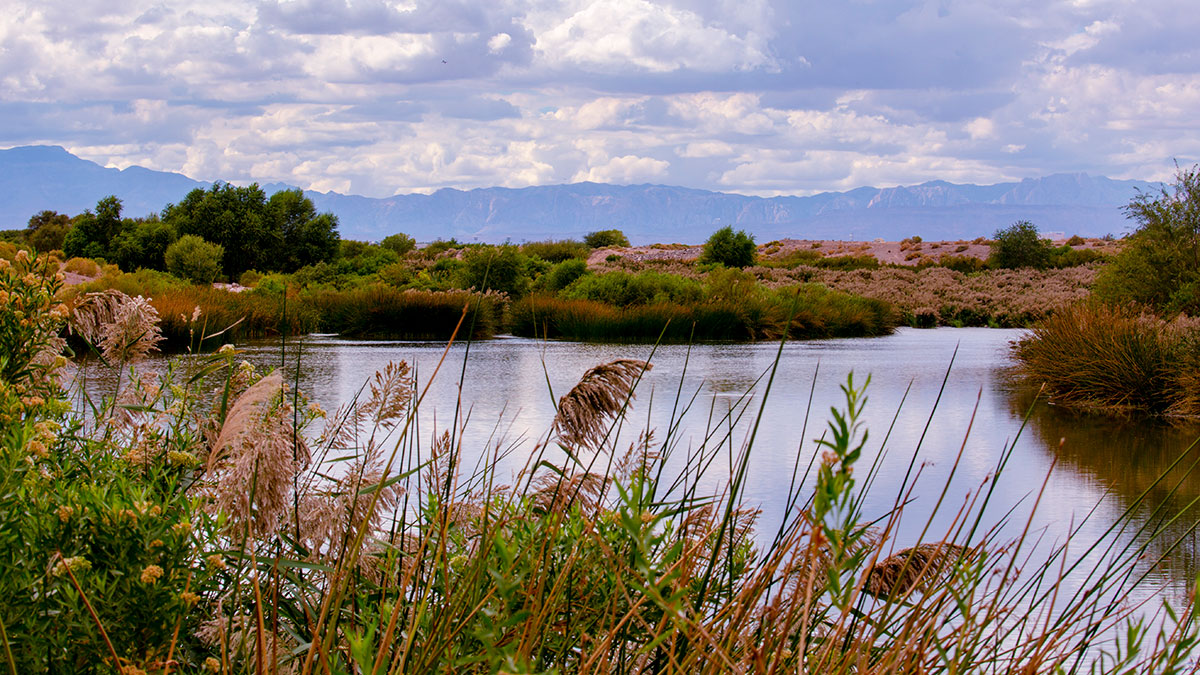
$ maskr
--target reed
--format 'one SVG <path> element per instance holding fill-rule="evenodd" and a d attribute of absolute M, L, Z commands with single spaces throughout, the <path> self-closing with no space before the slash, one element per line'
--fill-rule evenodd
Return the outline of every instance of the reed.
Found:
<path fill-rule="evenodd" d="M 707 300 L 684 302 L 661 301 L 623 306 L 591 300 L 557 298 L 543 295 L 524 298 L 510 306 L 510 323 L 513 334 L 535 337 L 564 338 L 589 341 L 654 341 L 660 339 L 670 342 L 731 340 L 736 341 L 774 339 L 782 336 L 791 316 L 789 334 L 797 338 L 851 337 L 881 335 L 891 332 L 897 318 L 887 303 L 837 292 L 817 285 L 805 285 L 760 294 L 744 289 L 724 294 L 709 292 Z"/>
<path fill-rule="evenodd" d="M 420 383 L 403 363 L 387 367 L 336 412 L 315 410 L 280 372 L 257 374 L 229 349 L 190 360 L 185 371 L 133 376 L 112 400 L 66 412 L 46 370 L 5 369 L 0 403 L 19 406 L 0 436 L 0 619 L 7 646 L 0 661 L 16 672 L 461 673 L 994 672 L 1180 672 L 1195 659 L 1198 635 L 1194 603 L 1139 617 L 1120 600 L 1145 579 L 1147 545 L 1127 547 L 1120 519 L 1089 546 L 1044 543 L 992 492 L 1012 452 L 1002 452 L 989 479 L 953 508 L 949 526 L 935 527 L 937 511 L 911 523 L 921 535 L 907 546 L 898 541 L 912 494 L 945 492 L 911 471 L 890 504 L 867 498 L 887 444 L 868 443 L 866 385 L 849 376 L 822 438 L 797 454 L 784 523 L 756 535 L 757 512 L 745 498 L 755 435 L 734 439 L 730 419 L 711 419 L 696 447 L 682 448 L 672 429 L 658 442 L 652 429 L 630 430 L 629 408 L 647 363 L 625 361 L 601 364 L 560 400 L 554 424 L 531 443 L 524 469 L 510 478 L 495 469 L 509 446 L 497 443 L 476 470 L 463 470 L 462 414 L 447 428 L 418 430 L 416 419 L 441 364 Z M 1 290 L 39 308 L 33 345 L 48 346 L 63 317 L 50 314 L 50 284 L 0 269 Z M 739 412 L 760 419 L 780 364 L 777 359 L 763 389 L 748 392 Z M 46 395 L 37 401 L 10 393 L 34 385 Z M 556 463 L 547 452 L 560 441 L 573 451 Z M 12 354 L 22 364 L 38 359 L 29 347 Z M 967 438 L 952 464 L 949 482 L 973 439 Z M 32 330 L 28 324 L 0 321 L 3 330 Z M 714 482 L 729 488 L 706 494 L 697 486 Z M 1080 590 L 1064 580 L 1068 572 L 1086 580 Z"/>
<path fill-rule="evenodd" d="M 506 297 L 496 292 L 478 293 L 463 291 L 429 291 L 401 290 L 377 284 L 364 288 L 347 291 L 320 290 L 301 294 L 301 301 L 318 315 L 320 330 L 355 337 L 423 339 L 449 339 L 466 307 L 467 325 L 473 328 L 473 337 L 480 338 L 493 336 L 500 329 Z"/>
<path fill-rule="evenodd" d="M 1200 415 L 1200 394 L 1196 393 L 1200 370 L 1200 321 L 1183 316 L 1169 321 L 1145 313 L 1140 308 L 1089 302 L 1071 306 L 1042 321 L 1013 346 L 1025 377 L 1036 385 L 1044 387 L 1052 400 L 1073 407 L 1112 414 L 1145 413 L 1192 418 Z"/>

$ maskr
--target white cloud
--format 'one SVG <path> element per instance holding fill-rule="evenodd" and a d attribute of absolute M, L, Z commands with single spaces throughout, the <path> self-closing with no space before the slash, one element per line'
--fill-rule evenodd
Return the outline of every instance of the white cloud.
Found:
<path fill-rule="evenodd" d="M 576 182 L 588 181 L 605 183 L 630 184 L 660 178 L 665 175 L 670 166 L 668 162 L 647 157 L 640 157 L 632 155 L 627 155 L 620 157 L 614 157 L 603 165 L 590 167 L 586 172 L 582 171 L 576 174 L 571 181 Z"/>

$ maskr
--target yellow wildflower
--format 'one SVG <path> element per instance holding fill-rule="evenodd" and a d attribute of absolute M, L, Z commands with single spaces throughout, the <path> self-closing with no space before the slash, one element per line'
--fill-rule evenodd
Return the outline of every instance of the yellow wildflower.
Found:
<path fill-rule="evenodd" d="M 140 576 L 141 583 L 154 584 L 163 576 L 163 571 L 161 567 L 157 565 L 148 565 L 142 572 Z"/>
<path fill-rule="evenodd" d="M 85 558 L 81 556 L 67 558 L 60 558 L 56 563 L 52 571 L 52 575 L 56 577 L 61 577 L 67 575 L 67 571 L 76 572 L 83 572 L 91 569 L 91 563 Z"/>
<path fill-rule="evenodd" d="M 219 660 L 213 657 L 206 658 L 204 663 L 206 669 L 213 673 L 217 673 L 221 671 L 221 664 Z"/>
<path fill-rule="evenodd" d="M 57 515 L 61 522 L 66 522 L 73 516 L 75 509 L 70 506 L 64 505 L 59 507 L 56 511 Z"/>
<path fill-rule="evenodd" d="M 183 591 L 179 597 L 188 607 L 192 607 L 199 602 L 201 598 L 198 594 L 188 591 Z"/>
<path fill-rule="evenodd" d="M 213 554 L 208 556 L 206 560 L 209 566 L 215 569 L 226 569 L 226 564 L 223 558 L 220 554 Z"/>

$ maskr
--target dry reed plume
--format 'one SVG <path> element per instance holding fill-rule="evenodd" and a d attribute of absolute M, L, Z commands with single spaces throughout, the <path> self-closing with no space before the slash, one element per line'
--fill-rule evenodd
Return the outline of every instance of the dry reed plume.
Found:
<path fill-rule="evenodd" d="M 629 359 L 620 359 L 591 368 L 570 391 L 560 398 L 553 428 L 559 439 L 568 447 L 600 449 L 607 435 L 609 420 L 619 415 L 628 401 L 634 398 L 634 386 L 643 373 L 651 368 L 651 364 L 644 361 Z"/>

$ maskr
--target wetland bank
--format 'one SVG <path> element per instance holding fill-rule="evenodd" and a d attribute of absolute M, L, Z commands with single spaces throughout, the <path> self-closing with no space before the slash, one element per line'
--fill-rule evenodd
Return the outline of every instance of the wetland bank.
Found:
<path fill-rule="evenodd" d="M 1138 406 L 1092 406 L 1128 417 L 1080 417 L 1053 381 L 1040 401 L 1028 387 L 1046 374 L 1012 358 L 1056 317 L 1097 315 L 1085 297 L 1092 285 L 1112 293 L 1144 239 L 1125 241 L 1113 261 L 1081 261 L 1075 245 L 1049 246 L 1034 237 L 1032 251 L 1044 271 L 992 269 L 950 257 L 900 270 L 858 256 L 790 253 L 756 266 L 608 259 L 594 270 L 574 254 L 548 261 L 573 243 L 407 250 L 351 244 L 335 264 L 241 278 L 255 287 L 238 293 L 191 284 L 150 268 L 135 272 L 14 249 L 4 261 L 3 462 L 3 664 L 13 671 L 126 672 L 713 672 L 796 669 L 1004 672 L 1183 668 L 1195 643 L 1195 426 L 1139 415 Z M 1079 322 L 1111 358 L 1088 360 L 1097 372 L 1134 363 L 1148 373 L 1176 371 L 1193 356 L 1189 321 L 1152 312 L 1188 311 L 1191 295 L 1176 293 L 1120 321 Z M 552 303 L 658 320 L 621 344 L 548 339 Z M 927 312 L 814 284 L 834 272 L 880 289 L 888 278 L 934 292 Z M 661 341 L 667 305 L 713 312 L 714 334 Z M 505 336 L 519 303 L 538 300 L 531 338 Z M 1016 328 L 910 328 L 902 325 L 1037 325 L 1033 334 Z M 361 340 L 355 334 L 401 335 L 410 330 L 433 341 Z M 1036 300 L 1051 284 L 1066 281 L 1062 304 Z M 996 293 L 968 292 L 968 307 L 946 300 L 976 282 Z M 161 331 L 185 352 L 154 357 Z M 92 272 L 92 280 L 63 289 L 63 272 Z M 1178 379 L 1157 378 L 1151 390 L 1185 390 Z M 71 363 L 60 355 L 69 344 L 84 358 Z"/>

